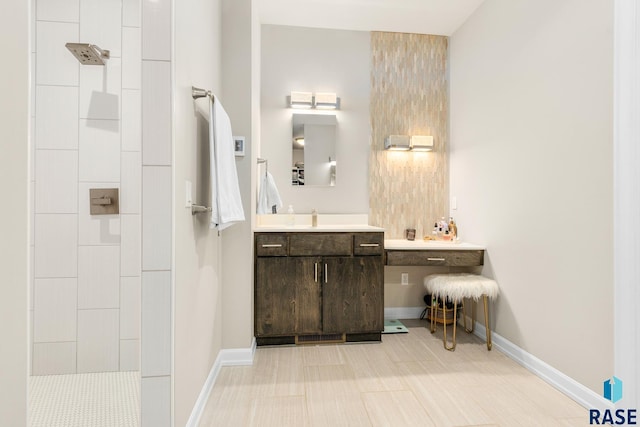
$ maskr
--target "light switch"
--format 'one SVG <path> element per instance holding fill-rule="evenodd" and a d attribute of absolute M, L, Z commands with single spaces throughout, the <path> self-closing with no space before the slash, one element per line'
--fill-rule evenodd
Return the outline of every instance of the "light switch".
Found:
<path fill-rule="evenodd" d="M 401 273 L 401 285 L 408 285 L 409 283 L 409 277 L 408 273 Z"/>

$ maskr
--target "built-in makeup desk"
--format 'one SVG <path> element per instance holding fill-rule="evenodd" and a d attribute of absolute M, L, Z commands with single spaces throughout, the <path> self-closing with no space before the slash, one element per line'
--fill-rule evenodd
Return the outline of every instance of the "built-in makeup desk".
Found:
<path fill-rule="evenodd" d="M 392 266 L 438 266 L 467 267 L 480 266 L 484 264 L 484 255 L 485 247 L 465 242 L 433 241 L 416 240 L 412 241 L 401 239 L 385 239 L 384 243 L 385 255 L 384 257 L 385 265 Z"/>

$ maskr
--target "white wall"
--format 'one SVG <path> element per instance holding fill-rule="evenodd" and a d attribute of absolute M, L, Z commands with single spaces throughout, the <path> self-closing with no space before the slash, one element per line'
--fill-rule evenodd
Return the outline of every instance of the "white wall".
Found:
<path fill-rule="evenodd" d="M 368 32 L 318 29 L 263 25 L 261 39 L 261 149 L 260 156 L 268 160 L 269 171 L 274 177 L 285 208 L 279 213 L 286 212 L 287 205 L 292 204 L 296 213 L 310 213 L 312 208 L 317 208 L 320 214 L 333 213 L 368 213 L 368 161 L 370 138 L 369 109 L 370 73 L 370 36 Z M 336 187 L 291 187 L 291 167 L 292 113 L 301 111 L 288 108 L 286 98 L 292 91 L 323 92 L 335 92 L 341 99 L 341 109 L 336 111 L 337 121 L 336 159 Z"/>
<path fill-rule="evenodd" d="M 96 3 L 92 0 L 58 2 L 55 7 L 48 6 L 50 2 L 38 0 L 33 15 L 36 37 L 33 45 L 35 61 L 34 114 L 34 169 L 32 174 L 34 230 L 32 243 L 34 274 L 31 307 L 33 318 L 33 375 L 139 370 L 140 346 L 141 230 L 141 36 L 140 3 L 134 0 L 135 7 L 125 7 L 118 1 Z M 110 51 L 111 57 L 104 66 L 82 66 L 65 48 L 65 42 L 88 41 Z M 119 188 L 120 215 L 90 215 L 89 188 Z"/>
<path fill-rule="evenodd" d="M 487 0 L 451 38 L 450 54 L 451 124 L 451 198 L 456 197 L 458 209 L 451 213 L 458 221 L 461 239 L 487 245 L 484 273 L 497 279 L 502 292 L 494 306 L 492 323 L 499 334 L 599 394 L 603 380 L 613 374 L 613 233 L 625 232 L 612 224 L 613 205 L 612 130 L 613 83 L 612 76 L 612 4 L 608 1 L 551 0 L 537 1 Z"/>
<path fill-rule="evenodd" d="M 192 100 L 191 85 L 210 90 L 217 94 L 222 91 L 221 74 L 221 1 L 190 0 L 174 2 L 175 12 L 174 55 L 173 59 L 175 74 L 173 103 L 174 109 L 174 213 L 175 217 L 174 346 L 174 426 L 185 425 L 214 362 L 222 346 L 222 325 L 221 240 L 215 230 L 209 230 L 208 215 L 192 216 L 190 209 L 185 209 L 186 194 L 185 181 L 192 182 L 194 201 L 210 206 L 208 151 L 208 121 L 201 113 L 208 114 L 207 98 Z"/>
<path fill-rule="evenodd" d="M 2 205 L 10 207 L 2 213 L 0 225 L 0 270 L 3 276 L 0 292 L 0 311 L 1 315 L 0 330 L 2 341 L 0 348 L 0 359 L 2 366 L 0 373 L 0 419 L 4 425 L 23 426 L 27 425 L 27 367 L 28 331 L 27 314 L 28 252 L 28 202 L 29 188 L 28 184 L 29 84 L 29 3 L 21 0 L 11 0 L 3 3 L 3 11 L 0 15 L 0 44 L 3 54 L 3 77 L 0 81 L 0 90 L 3 95 L 0 106 L 0 189 L 10 203 Z"/>
<path fill-rule="evenodd" d="M 622 399 L 616 404 L 620 408 L 636 408 L 640 406 L 640 368 L 637 361 L 640 350 L 640 313 L 637 309 L 637 303 L 640 299 L 639 289 L 637 285 L 640 281 L 640 272 L 637 261 L 640 257 L 640 222 L 640 170 L 637 166 L 640 162 L 640 123 L 637 119 L 640 114 L 640 87 L 637 83 L 640 75 L 640 53 L 638 49 L 640 42 L 640 10 L 635 0 L 616 0 L 615 5 L 615 57 L 614 61 L 615 85 L 615 137 L 614 148 L 615 224 L 625 232 L 616 234 L 614 240 L 614 254 L 621 255 L 615 257 L 614 266 L 615 288 L 615 375 L 624 379 L 624 391 Z"/>

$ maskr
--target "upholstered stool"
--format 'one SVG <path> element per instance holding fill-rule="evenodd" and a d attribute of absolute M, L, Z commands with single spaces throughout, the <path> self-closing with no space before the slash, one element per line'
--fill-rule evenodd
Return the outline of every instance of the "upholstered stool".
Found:
<path fill-rule="evenodd" d="M 457 304 L 462 303 L 464 326 L 466 332 L 473 332 L 475 324 L 475 315 L 472 314 L 472 328 L 467 328 L 466 314 L 463 302 L 465 298 L 474 300 L 474 314 L 475 314 L 475 304 L 482 296 L 484 308 L 487 343 L 487 349 L 491 350 L 492 346 L 491 339 L 491 332 L 489 322 L 488 299 L 495 299 L 499 291 L 496 281 L 480 275 L 464 273 L 460 274 L 437 274 L 426 276 L 424 280 L 424 285 L 428 293 L 432 295 L 431 310 L 431 333 L 435 333 L 436 325 L 434 312 L 438 305 L 438 298 L 442 299 L 444 305 L 448 300 L 454 303 L 452 346 L 447 345 L 447 331 L 446 306 L 443 307 L 444 325 L 443 343 L 446 350 L 454 351 L 456 346 Z"/>

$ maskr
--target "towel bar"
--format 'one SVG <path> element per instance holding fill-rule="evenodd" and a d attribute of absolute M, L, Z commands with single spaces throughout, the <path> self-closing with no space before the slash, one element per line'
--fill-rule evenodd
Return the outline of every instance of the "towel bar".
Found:
<path fill-rule="evenodd" d="M 204 206 L 192 204 L 191 207 L 191 211 L 192 215 L 197 215 L 195 214 L 202 213 L 211 212 L 213 208 Z"/>

